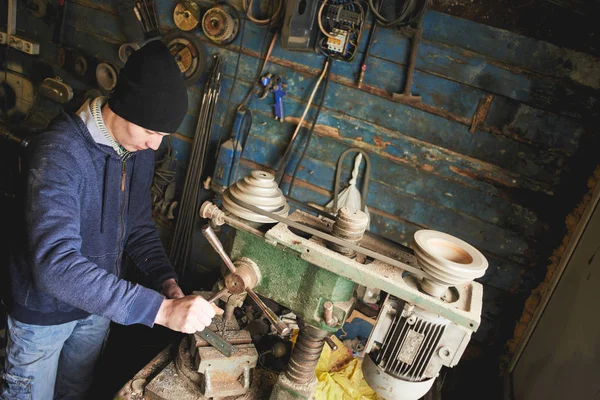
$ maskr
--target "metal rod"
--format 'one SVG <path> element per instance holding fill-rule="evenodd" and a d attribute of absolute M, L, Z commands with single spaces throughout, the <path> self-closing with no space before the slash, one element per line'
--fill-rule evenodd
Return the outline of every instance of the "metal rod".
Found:
<path fill-rule="evenodd" d="M 277 331 L 279 335 L 285 336 L 289 334 L 291 330 L 287 324 L 279 319 L 277 315 L 268 307 L 266 305 L 252 289 L 246 288 L 247 292 L 254 301 L 259 307 L 265 316 L 266 316 Z"/>
<path fill-rule="evenodd" d="M 214 249 L 224 262 L 230 271 L 235 274 L 237 270 L 234 264 L 231 259 L 227 254 L 224 249 L 222 244 L 216 235 L 213 229 L 207 224 L 202 227 L 202 232 L 203 234 Z"/>
<path fill-rule="evenodd" d="M 218 299 L 224 294 L 228 292 L 228 290 L 225 286 L 224 288 L 220 290 L 205 300 L 209 303 L 213 303 Z"/>

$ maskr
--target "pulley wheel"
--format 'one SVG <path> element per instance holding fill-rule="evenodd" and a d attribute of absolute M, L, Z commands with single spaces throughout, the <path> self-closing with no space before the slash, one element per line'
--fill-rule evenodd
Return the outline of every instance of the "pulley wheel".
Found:
<path fill-rule="evenodd" d="M 239 30 L 239 18 L 237 17 L 235 9 L 225 4 L 221 4 L 211 8 L 206 11 L 202 19 L 202 30 L 209 39 L 215 43 L 221 45 L 225 45 L 231 43 L 235 38 Z"/>
<path fill-rule="evenodd" d="M 124 43 L 119 47 L 118 51 L 118 55 L 121 62 L 126 63 L 127 60 L 132 53 L 140 49 L 140 45 L 137 43 Z"/>
<path fill-rule="evenodd" d="M 115 68 L 111 65 L 107 63 L 99 63 L 96 68 L 96 79 L 99 86 L 103 89 L 108 92 L 112 91 L 116 86 L 118 74 Z"/>
<path fill-rule="evenodd" d="M 202 75 L 206 68 L 206 50 L 199 37 L 191 33 L 185 32 L 172 31 L 165 36 L 163 40 L 171 52 L 181 71 L 185 77 L 186 85 L 193 85 Z"/>
<path fill-rule="evenodd" d="M 74 70 L 77 76 L 83 77 L 87 72 L 88 68 L 88 63 L 87 59 L 83 56 L 80 55 L 75 58 L 74 66 Z"/>
<path fill-rule="evenodd" d="M 200 20 L 200 10 L 197 4 L 190 0 L 183 0 L 178 3 L 175 7 L 173 17 L 175 25 L 182 31 L 190 31 L 197 27 Z"/>

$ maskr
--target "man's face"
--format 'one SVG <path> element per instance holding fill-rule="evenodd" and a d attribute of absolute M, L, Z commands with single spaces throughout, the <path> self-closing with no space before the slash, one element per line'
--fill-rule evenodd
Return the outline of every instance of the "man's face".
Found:
<path fill-rule="evenodd" d="M 140 150 L 145 150 L 149 148 L 153 150 L 157 150 L 161 143 L 163 137 L 168 134 L 149 130 L 128 121 L 118 116 L 117 126 L 114 128 L 112 133 L 119 144 L 128 151 L 133 152 Z"/>

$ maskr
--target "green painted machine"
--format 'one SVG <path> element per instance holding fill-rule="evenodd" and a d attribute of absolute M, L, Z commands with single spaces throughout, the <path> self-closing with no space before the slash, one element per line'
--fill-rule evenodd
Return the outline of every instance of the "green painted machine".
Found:
<path fill-rule="evenodd" d="M 353 212 L 342 208 L 335 219 L 310 214 L 297 210 L 288 216 L 289 208 L 270 173 L 255 170 L 251 175 L 239 181 L 223 193 L 223 210 L 210 202 L 204 203 L 199 214 L 214 226 L 228 225 L 236 229 L 230 254 L 237 265 L 252 265 L 226 275 L 225 284 L 229 290 L 232 282 L 243 282 L 243 286 L 292 310 L 301 322 L 301 329 L 287 369 L 280 376 L 271 394 L 272 400 L 311 399 L 316 385 L 315 368 L 323 346 L 330 335 L 340 329 L 353 309 L 360 287 L 386 294 L 376 324 L 367 345 L 363 371 L 368 384 L 383 398 L 418 399 L 428 391 L 442 366 L 452 367 L 457 364 L 473 333 L 479 326 L 482 301 L 482 286 L 472 280 L 483 275 L 488 265 L 483 255 L 470 245 L 452 236 L 437 231 L 425 230 L 416 233 L 411 250 L 365 233 L 368 222 L 366 215 L 360 211 Z M 282 321 L 267 308 L 266 314 L 280 333 Z M 207 236 L 217 251 L 226 258 L 219 249 L 221 245 Z"/>

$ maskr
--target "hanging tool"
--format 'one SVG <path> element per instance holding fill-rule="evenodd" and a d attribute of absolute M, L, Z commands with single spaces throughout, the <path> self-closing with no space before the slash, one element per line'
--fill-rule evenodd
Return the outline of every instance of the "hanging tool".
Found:
<path fill-rule="evenodd" d="M 287 84 L 283 83 L 282 78 L 278 75 L 273 75 L 269 73 L 264 75 L 261 79 L 261 83 L 263 86 L 263 92 L 259 99 L 263 99 L 267 96 L 268 92 L 272 92 L 274 94 L 275 102 L 273 106 L 274 109 L 275 119 L 283 123 L 284 116 L 283 103 L 282 99 L 286 94 Z"/>
<path fill-rule="evenodd" d="M 242 157 L 244 147 L 250 133 L 253 115 L 251 110 L 247 105 L 252 95 L 255 94 L 256 86 L 260 84 L 260 80 L 266 65 L 269 60 L 277 38 L 277 32 L 274 32 L 261 66 L 254 79 L 251 87 L 237 109 L 230 138 L 222 144 L 218 142 L 219 151 L 217 155 L 217 162 L 212 181 L 211 186 L 215 192 L 221 192 L 229 186 L 235 178 L 238 162 Z M 241 42 L 243 42 L 243 30 L 242 32 Z M 269 29 L 264 31 L 268 33 Z M 230 90 L 230 98 L 232 92 Z"/>
<path fill-rule="evenodd" d="M 293 147 L 301 126 L 311 105 L 315 95 L 319 87 L 329 68 L 330 64 L 329 57 L 325 63 L 325 64 L 322 72 L 310 96 L 306 107 L 301 118 L 299 123 L 296 128 L 285 151 L 275 176 L 275 182 L 280 186 L 289 160 L 290 159 Z"/>
<path fill-rule="evenodd" d="M 423 16 L 419 20 L 416 30 L 414 30 L 411 43 L 410 58 L 408 66 L 405 84 L 403 93 L 392 93 L 392 100 L 404 102 L 412 102 L 416 103 L 421 101 L 421 96 L 412 94 L 411 91 L 413 76 L 415 68 L 417 52 L 422 35 Z"/>
<path fill-rule="evenodd" d="M 364 52 L 358 79 L 357 83 L 357 87 L 361 89 L 363 82 L 367 67 L 367 61 L 370 54 L 370 49 L 374 40 L 375 35 L 377 27 L 377 23 L 374 22 L 371 28 L 368 41 L 367 46 Z M 384 0 L 381 0 L 378 6 L 378 10 L 381 11 L 383 4 Z"/>

